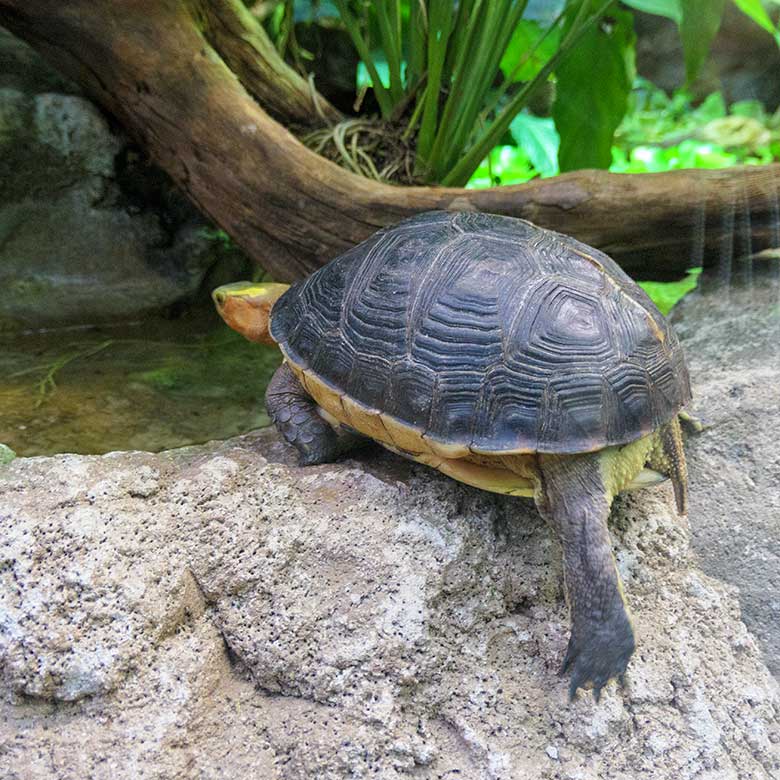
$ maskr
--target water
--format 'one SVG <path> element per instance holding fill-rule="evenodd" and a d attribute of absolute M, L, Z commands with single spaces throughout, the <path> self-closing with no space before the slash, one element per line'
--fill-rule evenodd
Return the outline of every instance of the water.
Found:
<path fill-rule="evenodd" d="M 177 320 L 149 318 L 140 323 L 108 327 L 61 330 L 40 333 L 0 335 L 0 441 L 20 455 L 44 455 L 62 452 L 97 454 L 117 450 L 134 449 L 154 451 L 228 437 L 269 424 L 262 399 L 267 381 L 282 358 L 276 349 L 249 343 L 224 325 L 209 307 Z"/>

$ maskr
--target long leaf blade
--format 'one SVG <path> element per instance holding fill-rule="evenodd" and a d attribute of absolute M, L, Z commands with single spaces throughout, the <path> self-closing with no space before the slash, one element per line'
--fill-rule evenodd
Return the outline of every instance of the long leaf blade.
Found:
<path fill-rule="evenodd" d="M 610 8 L 608 23 L 592 26 L 569 55 L 556 70 L 557 83 L 556 96 L 552 114 L 560 137 L 559 162 L 561 171 L 583 168 L 608 168 L 611 161 L 611 148 L 615 130 L 625 114 L 633 79 L 633 61 L 629 61 L 629 53 L 633 53 L 633 15 L 628 11 Z"/>
<path fill-rule="evenodd" d="M 725 6 L 725 0 L 680 0 L 682 12 L 680 24 L 680 34 L 683 46 L 687 82 L 692 82 L 697 76 L 709 53 L 710 47 L 719 29 Z"/>

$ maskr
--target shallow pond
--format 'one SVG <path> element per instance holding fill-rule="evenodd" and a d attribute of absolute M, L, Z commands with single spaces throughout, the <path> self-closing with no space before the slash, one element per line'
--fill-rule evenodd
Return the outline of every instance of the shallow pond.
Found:
<path fill-rule="evenodd" d="M 61 452 L 94 453 L 131 449 L 156 451 L 231 436 L 269 424 L 262 399 L 268 379 L 282 358 L 276 349 L 249 343 L 222 323 L 209 307 L 176 320 L 149 318 L 135 324 L 7 335 L 0 335 L 0 441 L 20 455 L 43 455 Z"/>

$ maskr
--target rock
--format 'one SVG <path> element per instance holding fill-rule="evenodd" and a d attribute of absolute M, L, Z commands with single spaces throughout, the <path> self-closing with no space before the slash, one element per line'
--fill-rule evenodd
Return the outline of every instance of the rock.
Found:
<path fill-rule="evenodd" d="M 690 89 L 699 100 L 714 91 L 722 91 L 727 102 L 743 100 L 760 100 L 770 112 L 780 104 L 780 84 L 776 76 L 780 65 L 780 53 L 772 35 L 754 22 L 734 4 L 728 3 L 723 6 L 724 11 L 721 25 L 698 77 Z M 669 93 L 686 83 L 685 64 L 678 25 L 670 19 L 653 14 L 634 11 L 637 36 L 636 64 L 638 73 Z M 778 17 L 777 11 L 769 11 L 776 21 Z"/>
<path fill-rule="evenodd" d="M 557 547 L 530 502 L 482 493 L 374 448 L 335 465 L 301 469 L 272 432 L 266 431 L 229 441 L 157 454 L 140 453 L 17 459 L 0 469 L 0 664 L 4 697 L 0 735 L 1 776 L 26 779 L 80 777 L 334 779 L 351 777 L 508 779 L 541 778 L 766 778 L 780 773 L 777 684 L 763 664 L 756 644 L 741 622 L 735 589 L 709 578 L 693 565 L 687 523 L 674 514 L 668 486 L 618 499 L 613 515 L 613 538 L 639 640 L 624 689 L 610 685 L 597 705 L 588 692 L 569 705 L 565 681 L 558 676 L 568 632 Z"/>
<path fill-rule="evenodd" d="M 771 267 L 762 271 L 758 261 L 746 287 L 743 274 L 735 274 L 734 284 L 686 298 L 674 311 L 673 323 L 684 344 L 695 391 L 695 410 L 713 424 L 703 433 L 689 437 L 686 448 L 692 477 L 689 515 L 693 534 L 693 545 L 704 571 L 738 587 L 745 622 L 760 642 L 770 669 L 777 675 L 780 671 L 780 451 L 777 440 L 780 435 L 780 335 L 777 312 L 778 284 Z"/>
<path fill-rule="evenodd" d="M 0 63 L 7 63 L 9 72 L 0 76 L 0 330 L 128 321 L 194 298 L 219 262 L 229 262 L 245 270 L 246 260 L 235 261 L 239 253 L 215 238 L 205 222 L 159 171 L 148 166 L 87 99 L 64 88 L 46 66 L 32 67 L 38 55 L 0 29 Z M 37 81 L 24 76 L 27 71 L 38 75 Z"/>
<path fill-rule="evenodd" d="M 114 176 L 114 160 L 124 145 L 121 138 L 111 133 L 106 121 L 92 104 L 77 96 L 45 93 L 36 95 L 33 100 L 33 126 L 37 142 L 50 148 L 66 161 L 77 160 L 86 173 L 107 177 Z"/>
<path fill-rule="evenodd" d="M 76 94 L 81 91 L 71 82 L 46 63 L 30 46 L 0 27 L 0 89 L 11 88 L 27 93 L 42 92 L 57 92 L 71 94 Z"/>

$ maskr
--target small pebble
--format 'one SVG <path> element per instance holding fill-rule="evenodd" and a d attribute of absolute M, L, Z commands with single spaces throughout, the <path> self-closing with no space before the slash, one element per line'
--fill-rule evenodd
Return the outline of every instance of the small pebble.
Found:
<path fill-rule="evenodd" d="M 554 746 L 550 745 L 546 747 L 546 752 L 549 757 L 554 760 L 558 760 L 559 754 L 558 749 Z"/>

